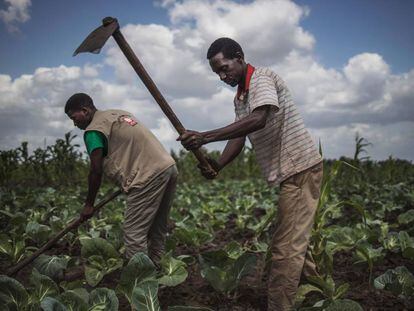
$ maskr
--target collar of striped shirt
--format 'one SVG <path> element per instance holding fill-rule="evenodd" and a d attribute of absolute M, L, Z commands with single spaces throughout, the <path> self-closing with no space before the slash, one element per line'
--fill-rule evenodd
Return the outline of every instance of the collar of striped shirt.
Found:
<path fill-rule="evenodd" d="M 236 95 L 238 99 L 242 99 L 241 96 L 242 94 L 243 96 L 248 93 L 251 77 L 255 69 L 252 65 L 248 64 L 247 63 L 247 67 L 245 79 L 245 84 L 243 89 L 241 86 L 242 85 L 239 85 L 237 91 L 237 95 Z"/>

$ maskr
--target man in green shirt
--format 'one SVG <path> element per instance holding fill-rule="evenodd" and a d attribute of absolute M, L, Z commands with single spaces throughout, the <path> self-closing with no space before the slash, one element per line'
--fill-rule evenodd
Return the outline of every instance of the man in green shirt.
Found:
<path fill-rule="evenodd" d="M 89 96 L 83 93 L 77 93 L 70 97 L 65 106 L 65 112 L 78 128 L 85 130 L 84 137 L 87 150 L 90 157 L 90 170 L 88 178 L 88 192 L 81 215 L 83 219 L 90 218 L 94 212 L 93 205 L 102 180 L 103 173 L 123 190 L 127 195 L 124 225 L 125 258 L 130 258 L 136 253 L 140 251 L 146 252 L 154 262 L 158 262 L 164 250 L 165 238 L 167 230 L 167 221 L 176 185 L 177 171 L 174 160 L 150 131 L 129 112 L 121 110 L 97 110 Z"/>

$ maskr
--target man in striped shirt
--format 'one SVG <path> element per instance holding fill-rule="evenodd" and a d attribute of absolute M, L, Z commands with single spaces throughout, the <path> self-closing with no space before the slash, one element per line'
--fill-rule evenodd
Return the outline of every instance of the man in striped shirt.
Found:
<path fill-rule="evenodd" d="M 197 149 L 203 145 L 214 141 L 229 140 L 218 161 L 208 159 L 217 171 L 221 170 L 243 150 L 246 135 L 250 140 L 263 173 L 270 186 L 280 185 L 280 192 L 278 208 L 278 217 L 270 248 L 272 255 L 270 271 L 268 278 L 268 310 L 290 310 L 293 304 L 302 272 L 305 276 L 318 274 L 308 248 L 308 243 L 319 196 L 322 177 L 322 160 L 309 133 L 308 132 L 284 82 L 278 75 L 268 68 L 256 68 L 245 62 L 242 49 L 236 41 L 228 38 L 219 38 L 211 44 L 207 54 L 207 58 L 213 71 L 218 75 L 223 82 L 233 87 L 239 86 L 234 101 L 236 118 L 235 122 L 225 127 L 205 132 L 187 131 L 178 138 L 187 150 Z M 210 171 L 202 167 L 201 171 L 206 178 L 214 178 Z"/>

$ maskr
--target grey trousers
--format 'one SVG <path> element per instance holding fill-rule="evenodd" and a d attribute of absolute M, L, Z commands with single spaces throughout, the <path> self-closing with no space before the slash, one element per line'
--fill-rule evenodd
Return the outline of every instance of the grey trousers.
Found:
<path fill-rule="evenodd" d="M 123 231 L 124 229 L 125 256 L 129 259 L 136 253 L 140 251 L 146 253 L 157 264 L 164 251 L 165 247 L 165 238 L 167 231 L 167 222 L 176 187 L 178 172 L 176 166 L 174 165 L 164 171 L 142 188 L 134 188 L 130 190 L 127 196 L 126 203 L 127 207 L 124 216 Z"/>

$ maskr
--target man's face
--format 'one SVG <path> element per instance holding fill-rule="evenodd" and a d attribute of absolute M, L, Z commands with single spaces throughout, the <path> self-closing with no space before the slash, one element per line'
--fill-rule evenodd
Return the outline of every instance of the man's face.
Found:
<path fill-rule="evenodd" d="M 74 125 L 75 126 L 82 130 L 85 130 L 88 125 L 89 125 L 91 121 L 90 112 L 87 108 L 82 108 L 79 110 L 75 111 L 69 110 L 67 114 L 69 118 L 73 121 Z"/>
<path fill-rule="evenodd" d="M 220 78 L 223 82 L 233 87 L 239 84 L 243 77 L 243 61 L 241 58 L 237 58 L 229 59 L 225 58 L 222 52 L 218 53 L 209 60 L 210 65 L 212 69 Z"/>

